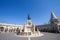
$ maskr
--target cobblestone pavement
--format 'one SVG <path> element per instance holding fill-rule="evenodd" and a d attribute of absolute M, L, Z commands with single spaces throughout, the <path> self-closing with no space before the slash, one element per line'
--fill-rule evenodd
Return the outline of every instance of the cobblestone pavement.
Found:
<path fill-rule="evenodd" d="M 41 37 L 31 37 L 31 40 L 60 40 L 60 33 L 42 33 L 45 35 Z M 12 33 L 0 33 L 0 40 L 28 40 L 28 38 L 24 37 L 18 37 L 14 35 L 16 34 Z"/>

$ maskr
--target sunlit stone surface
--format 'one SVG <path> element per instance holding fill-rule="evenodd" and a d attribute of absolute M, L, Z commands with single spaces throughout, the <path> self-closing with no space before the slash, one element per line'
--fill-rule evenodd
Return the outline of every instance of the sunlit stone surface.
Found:
<path fill-rule="evenodd" d="M 36 37 L 43 36 L 43 35 L 39 30 L 38 28 L 36 32 L 35 27 L 35 26 L 32 22 L 30 16 L 31 15 L 28 15 L 28 19 L 26 23 L 25 23 L 23 27 L 23 31 L 19 31 L 19 29 L 17 30 L 17 34 L 20 34 L 16 36 L 23 37 Z M 29 38 L 29 40 L 30 40 L 30 39 Z"/>
<path fill-rule="evenodd" d="M 58 33 L 44 33 L 43 32 L 44 36 L 38 37 L 30 37 L 30 40 L 60 40 L 60 34 Z M 0 40 L 28 40 L 28 38 L 26 37 L 19 37 L 14 34 L 16 33 L 0 33 Z"/>
<path fill-rule="evenodd" d="M 28 15 L 28 19 L 26 23 L 23 25 L 23 28 L 20 28 L 20 26 L 22 27 L 20 24 L 19 26 L 14 25 L 12 26 L 10 24 L 6 26 L 6 24 L 3 25 L 5 27 L 6 26 L 6 28 L 3 28 L 2 25 L 0 25 L 2 30 L 0 31 L 0 40 L 60 40 L 60 34 L 59 33 L 42 33 L 42 32 L 40 32 L 38 29 L 37 30 L 35 30 L 35 25 L 32 23 L 32 21 L 30 20 L 31 19 L 30 16 Z M 15 30 L 13 30 L 14 28 Z M 10 26 L 8 27 L 8 26 Z M 7 28 L 9 28 L 7 29 Z M 16 26 L 16 27 L 15 26 Z"/>

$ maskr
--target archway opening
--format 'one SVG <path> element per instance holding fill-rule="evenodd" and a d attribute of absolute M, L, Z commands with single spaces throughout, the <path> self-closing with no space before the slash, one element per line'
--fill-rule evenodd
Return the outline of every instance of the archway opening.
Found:
<path fill-rule="evenodd" d="M 0 27 L 0 31 L 4 31 L 4 27 Z"/>

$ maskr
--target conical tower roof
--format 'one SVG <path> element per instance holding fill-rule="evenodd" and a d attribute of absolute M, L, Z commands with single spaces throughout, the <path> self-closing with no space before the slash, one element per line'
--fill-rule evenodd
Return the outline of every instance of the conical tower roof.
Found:
<path fill-rule="evenodd" d="M 55 15 L 53 11 L 51 13 L 51 19 L 58 19 Z"/>

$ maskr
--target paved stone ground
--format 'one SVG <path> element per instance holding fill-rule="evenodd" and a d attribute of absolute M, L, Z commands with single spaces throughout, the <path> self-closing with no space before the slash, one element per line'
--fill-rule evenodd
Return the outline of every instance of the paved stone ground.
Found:
<path fill-rule="evenodd" d="M 41 37 L 31 37 L 31 40 L 60 40 L 60 33 L 42 33 L 45 35 Z M 16 34 L 12 33 L 0 33 L 0 40 L 28 40 L 28 38 L 24 37 L 18 37 L 14 35 Z"/>

